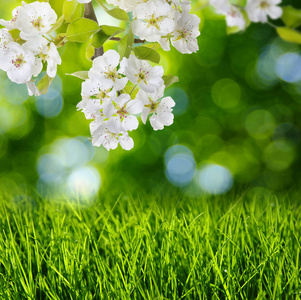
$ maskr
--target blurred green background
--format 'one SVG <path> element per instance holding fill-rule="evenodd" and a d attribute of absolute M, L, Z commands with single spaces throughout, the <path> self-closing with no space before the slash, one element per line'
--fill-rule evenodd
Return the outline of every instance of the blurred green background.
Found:
<path fill-rule="evenodd" d="M 103 148 L 93 148 L 90 142 L 89 121 L 85 119 L 84 114 L 75 109 L 80 100 L 81 80 L 64 74 L 91 68 L 91 62 L 86 59 L 85 50 L 86 45 L 71 43 L 60 49 L 63 63 L 58 69 L 58 74 L 47 95 L 40 97 L 28 97 L 26 87 L 12 83 L 7 78 L 5 72 L 0 71 L 0 190 L 17 190 L 28 186 L 36 188 L 42 195 L 50 192 L 75 194 L 80 193 L 91 195 L 104 191 L 140 190 L 153 191 L 180 188 L 185 194 L 198 195 L 203 193 L 220 194 L 241 186 L 252 186 L 273 190 L 281 190 L 299 186 L 300 180 L 301 72 L 301 57 L 300 46 L 280 41 L 271 25 L 252 24 L 245 32 L 227 36 L 224 18 L 216 15 L 208 8 L 202 9 L 203 1 L 193 1 L 193 11 L 201 17 L 201 35 L 198 40 L 200 49 L 197 54 L 183 55 L 174 50 L 166 53 L 161 52 L 161 61 L 166 73 L 179 76 L 180 82 L 168 88 L 165 95 L 171 95 L 176 102 L 174 124 L 162 131 L 153 131 L 150 125 L 141 125 L 137 131 L 130 133 L 135 143 L 135 148 L 128 152 L 120 149 L 108 152 Z M 0 18 L 10 19 L 12 9 L 20 5 L 20 1 L 1 1 Z M 101 24 L 120 24 L 97 8 L 97 14 Z M 61 15 L 62 1 L 50 0 L 52 7 Z M 283 4 L 301 8 L 301 1 L 283 1 Z M 104 48 L 117 47 L 116 42 L 112 42 Z"/>

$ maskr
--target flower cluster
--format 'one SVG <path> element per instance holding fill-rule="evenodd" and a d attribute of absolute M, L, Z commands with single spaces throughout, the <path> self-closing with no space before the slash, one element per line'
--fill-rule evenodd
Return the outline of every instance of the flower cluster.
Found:
<path fill-rule="evenodd" d="M 281 3 L 281 0 L 248 0 L 246 6 L 244 7 L 237 5 L 232 4 L 230 0 L 210 0 L 210 4 L 214 7 L 217 13 L 221 14 L 226 16 L 226 22 L 229 27 L 237 27 L 241 30 L 245 28 L 247 23 L 247 18 L 252 22 L 260 22 L 264 23 L 268 22 L 268 17 L 274 19 L 278 19 L 282 14 L 282 9 L 277 5 Z"/>
<path fill-rule="evenodd" d="M 22 5 L 13 10 L 13 15 L 11 21 L 0 20 L 0 24 L 6 28 L 0 29 L 0 68 L 6 72 L 10 80 L 19 84 L 23 83 L 27 84 L 29 95 L 39 95 L 39 91 L 35 85 L 33 77 L 37 77 L 41 72 L 43 68 L 43 63 L 47 63 L 47 68 L 46 73 L 51 78 L 55 77 L 57 70 L 57 65 L 61 63 L 61 59 L 56 46 L 53 42 L 50 42 L 47 36 L 57 19 L 57 15 L 48 3 L 38 1 L 28 4 L 22 1 Z"/>
<path fill-rule="evenodd" d="M 170 97 L 163 98 L 165 86 L 162 78 L 163 74 L 163 68 L 159 66 L 152 67 L 147 61 L 139 60 L 132 54 L 128 59 L 124 57 L 120 63 L 120 55 L 114 50 L 108 50 L 100 57 L 94 59 L 92 67 L 87 74 L 89 78 L 82 83 L 82 100 L 78 103 L 77 107 L 83 111 L 87 119 L 95 120 L 90 124 L 90 128 L 92 136 L 92 144 L 95 146 L 103 145 L 107 150 L 114 149 L 120 144 L 123 149 L 130 150 L 134 145 L 133 139 L 129 136 L 129 132 L 138 128 L 139 123 L 137 118 L 137 114 L 141 114 L 142 122 L 146 123 L 148 116 L 151 124 L 154 130 L 159 130 L 173 123 L 172 107 L 176 104 Z M 136 87 L 140 88 L 134 99 L 132 99 Z M 132 91 L 127 92 L 128 88 Z"/>
<path fill-rule="evenodd" d="M 200 20 L 198 16 L 190 13 L 191 8 L 190 1 L 186 0 L 107 0 L 108 3 L 118 6 L 128 12 L 132 12 L 134 19 L 132 23 L 132 32 L 141 39 L 151 42 L 159 42 L 162 48 L 166 51 L 170 51 L 170 43 L 180 52 L 189 54 L 198 51 L 198 47 L 197 38 L 200 34 L 199 29 Z"/>

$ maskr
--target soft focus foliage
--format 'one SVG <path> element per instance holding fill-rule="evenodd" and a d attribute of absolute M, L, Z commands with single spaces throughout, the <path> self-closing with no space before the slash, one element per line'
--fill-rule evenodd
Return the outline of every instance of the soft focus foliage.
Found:
<path fill-rule="evenodd" d="M 92 64 L 86 57 L 87 44 L 71 43 L 59 49 L 63 64 L 58 67 L 58 76 L 54 80 L 47 94 L 40 97 L 28 97 L 26 87 L 11 82 L 1 70 L 0 121 L 0 190 L 5 187 L 13 190 L 16 186 L 35 185 L 40 193 L 51 190 L 93 194 L 100 189 L 120 189 L 126 185 L 135 188 L 143 187 L 149 190 L 164 189 L 168 186 L 179 186 L 185 193 L 194 194 L 205 192 L 216 194 L 223 193 L 238 185 L 254 185 L 277 190 L 300 184 L 300 159 L 301 81 L 301 57 L 300 46 L 281 40 L 273 28 L 265 24 L 253 24 L 244 32 L 228 36 L 224 17 L 217 15 L 208 7 L 200 11 L 206 1 L 192 1 L 193 10 L 201 19 L 201 35 L 198 39 L 199 52 L 188 55 L 180 54 L 173 46 L 170 52 L 160 51 L 161 61 L 166 74 L 178 74 L 180 81 L 167 88 L 164 97 L 172 96 L 176 104 L 174 108 L 175 119 L 173 125 L 161 131 L 153 131 L 150 124 L 140 128 L 132 136 L 136 147 L 127 153 L 120 148 L 109 153 L 103 148 L 93 148 L 89 139 L 89 123 L 81 112 L 76 111 L 76 105 L 81 99 L 80 93 L 82 80 L 64 74 L 90 69 Z M 19 1 L 1 1 L 0 18 L 10 19 L 13 8 L 20 5 Z M 124 22 L 112 18 L 99 7 L 96 11 L 100 24 L 119 26 Z M 48 1 L 60 17 L 62 9 L 62 0 Z M 290 5 L 300 9 L 300 1 L 283 1 L 283 5 Z M 108 44 L 117 50 L 119 43 L 112 41 Z M 277 25 L 282 26 L 282 21 L 274 21 Z"/>

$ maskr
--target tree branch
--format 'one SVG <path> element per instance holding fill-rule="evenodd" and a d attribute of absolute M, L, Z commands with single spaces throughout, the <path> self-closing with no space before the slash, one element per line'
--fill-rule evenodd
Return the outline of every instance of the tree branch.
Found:
<path fill-rule="evenodd" d="M 134 42 L 136 44 L 143 43 L 147 42 L 145 40 L 137 39 L 135 39 Z M 111 37 L 110 40 L 115 41 L 119 41 L 122 40 L 118 37 Z"/>
<path fill-rule="evenodd" d="M 84 18 L 86 18 L 95 21 L 98 25 L 98 21 L 93 7 L 92 0 L 91 2 L 84 4 Z M 95 48 L 95 50 L 94 54 L 92 58 L 92 60 L 96 58 L 97 57 L 102 56 L 104 54 L 104 50 L 103 47 L 99 47 L 101 48 Z"/>

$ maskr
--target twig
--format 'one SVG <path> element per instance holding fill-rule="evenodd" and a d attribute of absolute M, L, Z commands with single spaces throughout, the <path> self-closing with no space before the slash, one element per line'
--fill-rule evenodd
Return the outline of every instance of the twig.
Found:
<path fill-rule="evenodd" d="M 95 21 L 98 25 L 98 21 L 93 7 L 92 1 L 89 3 L 84 4 L 84 18 L 86 18 Z M 94 54 L 92 58 L 92 60 L 96 58 L 97 57 L 102 56 L 104 54 L 104 50 L 103 47 L 99 47 L 101 48 L 95 48 L 95 50 Z"/>
<path fill-rule="evenodd" d="M 134 42 L 136 44 L 143 43 L 147 42 L 145 40 L 137 39 L 135 39 Z M 118 37 L 111 37 L 110 40 L 115 41 L 119 41 L 122 40 Z"/>

